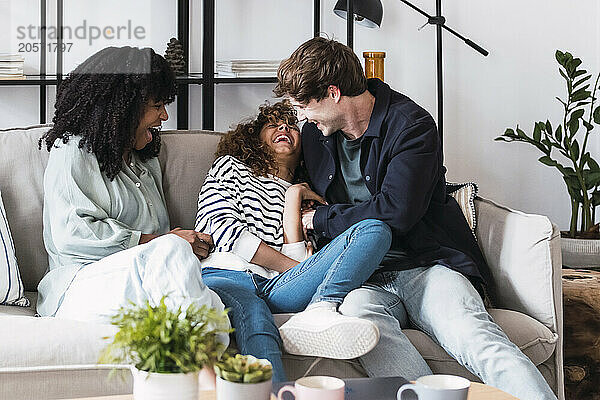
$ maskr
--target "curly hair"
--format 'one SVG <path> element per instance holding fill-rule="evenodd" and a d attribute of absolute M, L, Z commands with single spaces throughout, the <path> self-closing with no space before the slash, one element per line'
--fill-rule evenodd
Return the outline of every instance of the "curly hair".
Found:
<path fill-rule="evenodd" d="M 68 77 L 58 86 L 53 121 L 53 128 L 40 138 L 38 145 L 41 150 L 42 141 L 49 152 L 59 138 L 66 144 L 73 135 L 81 137 L 79 147 L 95 155 L 101 169 L 111 181 L 121 171 L 123 154 L 128 151 L 135 151 L 143 162 L 157 156 L 160 150 L 160 137 L 158 129 L 152 130 L 153 140 L 141 150 L 136 150 L 133 146 L 136 130 L 143 116 L 146 104 L 151 100 L 168 104 L 174 101 L 176 93 L 175 76 L 166 60 L 149 48 L 127 47 L 108 47 L 91 56 L 71 72 Z"/>
<path fill-rule="evenodd" d="M 278 168 L 273 150 L 261 140 L 260 135 L 261 130 L 266 124 L 284 122 L 291 126 L 295 126 L 298 121 L 296 115 L 296 111 L 287 99 L 271 105 L 268 102 L 260 106 L 258 115 L 255 118 L 239 123 L 235 129 L 230 130 L 223 136 L 218 144 L 215 157 L 229 155 L 234 157 L 249 167 L 254 174 L 258 176 L 265 176 L 278 170 Z"/>

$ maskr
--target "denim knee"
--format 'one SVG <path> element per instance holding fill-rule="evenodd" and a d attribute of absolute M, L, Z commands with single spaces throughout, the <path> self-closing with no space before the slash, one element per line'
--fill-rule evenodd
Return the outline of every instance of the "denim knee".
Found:
<path fill-rule="evenodd" d="M 359 230 L 361 232 L 375 233 L 377 236 L 377 242 L 381 241 L 388 242 L 391 246 L 392 237 L 392 233 L 391 229 L 388 224 L 379 220 L 375 219 L 367 219 L 360 221 L 354 225 L 354 228 Z"/>

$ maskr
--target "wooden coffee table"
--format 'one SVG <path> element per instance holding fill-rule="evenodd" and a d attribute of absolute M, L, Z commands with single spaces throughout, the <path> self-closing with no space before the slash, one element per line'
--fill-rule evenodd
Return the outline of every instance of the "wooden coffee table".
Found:
<path fill-rule="evenodd" d="M 490 386 L 479 383 L 472 382 L 469 392 L 468 400 L 518 400 L 518 399 L 500 390 Z M 119 395 L 117 396 L 91 397 L 85 398 L 79 398 L 75 400 L 133 400 L 133 395 Z M 216 395 L 214 391 L 201 391 L 198 400 L 216 400 Z M 275 395 L 270 398 L 276 400 Z"/>

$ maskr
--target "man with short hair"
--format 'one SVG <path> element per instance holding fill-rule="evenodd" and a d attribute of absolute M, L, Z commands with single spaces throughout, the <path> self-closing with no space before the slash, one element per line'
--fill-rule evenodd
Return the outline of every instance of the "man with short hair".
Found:
<path fill-rule="evenodd" d="M 304 227 L 327 239 L 333 238 L 355 223 L 366 218 L 380 219 L 391 227 L 393 234 L 392 247 L 382 262 L 381 269 L 362 287 L 348 294 L 340 309 L 342 313 L 372 320 L 380 330 L 380 343 L 359 360 L 370 376 L 403 376 L 410 380 L 433 373 L 402 331 L 410 323 L 426 333 L 460 363 L 486 383 L 524 399 L 556 399 L 542 375 L 528 358 L 508 338 L 487 312 L 482 299 L 486 281 L 490 280 L 490 272 L 456 200 L 446 194 L 445 170 L 439 136 L 432 116 L 411 100 L 377 79 L 366 80 L 359 60 L 350 48 L 333 40 L 314 38 L 302 44 L 287 60 L 282 62 L 278 71 L 278 84 L 274 91 L 277 96 L 288 96 L 297 108 L 299 120 L 307 120 L 302 129 L 303 154 L 313 189 L 329 203 L 304 212 L 302 217 Z"/>

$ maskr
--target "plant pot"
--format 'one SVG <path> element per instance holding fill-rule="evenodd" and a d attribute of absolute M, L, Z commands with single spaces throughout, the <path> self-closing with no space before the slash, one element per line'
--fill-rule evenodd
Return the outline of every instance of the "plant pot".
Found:
<path fill-rule="evenodd" d="M 584 268 L 588 267 L 596 268 L 600 268 L 600 239 L 581 239 L 565 238 L 561 238 L 562 261 L 563 265 L 571 267 Z"/>
<path fill-rule="evenodd" d="M 133 388 L 133 394 L 134 400 L 169 400 L 173 399 L 184 400 L 198 400 L 198 372 L 185 373 L 150 373 L 145 371 L 141 371 L 134 367 L 131 368 L 134 381 Z"/>
<path fill-rule="evenodd" d="M 216 383 L 216 400 L 269 400 L 271 395 L 272 385 L 271 378 L 270 380 L 258 383 L 240 383 L 227 381 L 217 376 Z"/>

